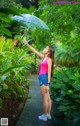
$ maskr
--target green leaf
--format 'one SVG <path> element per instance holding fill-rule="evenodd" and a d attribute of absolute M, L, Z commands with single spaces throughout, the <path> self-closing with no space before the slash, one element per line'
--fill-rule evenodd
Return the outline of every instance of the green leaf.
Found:
<path fill-rule="evenodd" d="M 6 74 L 7 73 L 16 68 L 19 68 L 27 66 L 25 65 L 15 65 L 17 66 L 10 67 L 4 71 L 3 71 L 2 75 Z"/>
<path fill-rule="evenodd" d="M 16 15 L 19 14 L 19 9 L 17 9 L 13 7 L 14 8 L 0 8 L 0 13 L 12 14 Z"/>
<path fill-rule="evenodd" d="M 0 93 L 2 91 L 2 87 L 0 87 Z"/>
<path fill-rule="evenodd" d="M 75 83 L 71 85 L 75 88 L 75 89 L 80 91 L 80 84 Z"/>
<path fill-rule="evenodd" d="M 5 84 L 2 84 L 3 90 L 7 90 L 8 88 L 9 87 Z"/>
<path fill-rule="evenodd" d="M 5 69 L 10 66 L 11 60 L 9 59 L 7 59 L 3 61 L 2 68 Z"/>
<path fill-rule="evenodd" d="M 5 21 L 5 23 L 10 23 L 11 22 L 10 18 L 2 17 L 0 17 L 0 20 Z"/>
<path fill-rule="evenodd" d="M 62 101 L 62 100 L 61 96 L 60 98 L 56 98 L 57 103 L 58 102 Z"/>
<path fill-rule="evenodd" d="M 0 54 L 3 50 L 4 45 L 5 41 L 5 37 L 0 43 Z M 1 53 L 0 56 L 3 58 Z"/>
<path fill-rule="evenodd" d="M 12 37 L 12 33 L 7 29 L 2 26 L 0 26 L 0 31 L 10 37 Z"/>

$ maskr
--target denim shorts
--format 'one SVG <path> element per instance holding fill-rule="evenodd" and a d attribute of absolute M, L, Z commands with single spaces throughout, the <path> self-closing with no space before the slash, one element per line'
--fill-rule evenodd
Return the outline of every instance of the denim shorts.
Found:
<path fill-rule="evenodd" d="M 40 74 L 38 77 L 40 86 L 45 85 L 45 86 L 49 85 L 48 82 L 48 74 Z"/>

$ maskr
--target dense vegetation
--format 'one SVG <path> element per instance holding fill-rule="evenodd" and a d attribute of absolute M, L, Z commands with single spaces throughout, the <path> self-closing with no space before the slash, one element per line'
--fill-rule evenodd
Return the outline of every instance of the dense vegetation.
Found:
<path fill-rule="evenodd" d="M 54 70 L 53 83 L 51 87 L 51 93 L 52 99 L 58 103 L 59 104 L 59 108 L 58 108 L 60 112 L 64 112 L 65 116 L 66 116 L 69 118 L 80 118 L 80 100 L 79 102 L 80 96 L 80 22 L 79 24 L 80 16 L 80 6 L 78 5 L 58 5 L 46 4 L 46 1 L 40 3 L 40 7 L 35 13 L 38 17 L 42 18 L 48 25 L 51 31 L 51 37 L 50 44 L 52 44 L 53 43 L 56 49 L 55 60 L 56 67 Z M 45 6 L 44 4 L 45 2 Z M 78 12 L 77 10 L 78 8 Z"/>

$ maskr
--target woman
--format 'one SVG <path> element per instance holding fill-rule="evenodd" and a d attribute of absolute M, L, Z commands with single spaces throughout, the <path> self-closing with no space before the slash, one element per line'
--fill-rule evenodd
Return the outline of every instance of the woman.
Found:
<path fill-rule="evenodd" d="M 34 48 L 30 45 L 28 43 L 25 38 L 23 41 L 25 45 L 29 47 L 32 51 L 38 55 L 42 60 L 40 64 L 39 76 L 38 77 L 41 91 L 43 102 L 43 114 L 40 116 L 38 116 L 38 120 L 39 119 L 43 121 L 47 121 L 47 119 L 51 119 L 51 115 L 50 115 L 52 103 L 50 96 L 49 89 L 50 84 L 53 73 L 54 58 L 54 53 L 55 51 L 53 47 L 52 46 L 48 46 L 43 50 L 43 54 L 42 54 L 39 52 Z"/>

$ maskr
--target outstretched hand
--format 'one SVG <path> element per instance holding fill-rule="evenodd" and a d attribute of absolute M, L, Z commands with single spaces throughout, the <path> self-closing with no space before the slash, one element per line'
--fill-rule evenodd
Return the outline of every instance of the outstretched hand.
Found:
<path fill-rule="evenodd" d="M 28 44 L 28 42 L 27 42 L 25 37 L 24 36 L 23 42 L 24 44 Z"/>

